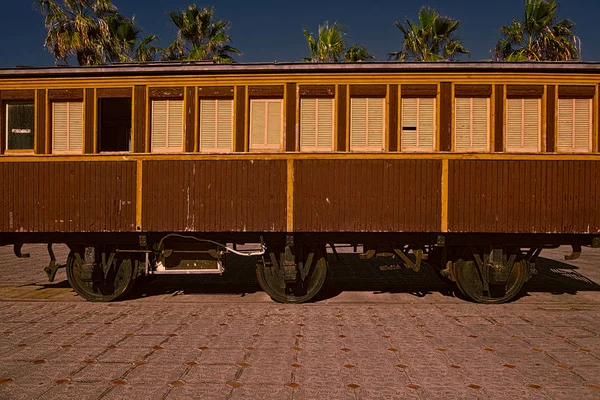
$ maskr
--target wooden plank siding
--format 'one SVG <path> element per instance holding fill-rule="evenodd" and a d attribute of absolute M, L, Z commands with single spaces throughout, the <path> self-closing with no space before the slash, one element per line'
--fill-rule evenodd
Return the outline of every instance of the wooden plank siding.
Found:
<path fill-rule="evenodd" d="M 449 160 L 449 223 L 448 228 L 450 232 L 556 233 L 566 233 L 596 234 L 600 232 L 600 161 L 541 161 Z"/>
<path fill-rule="evenodd" d="M 34 148 L 34 154 L 45 154 L 45 146 L 46 120 L 48 113 L 47 107 L 46 96 L 47 91 L 44 89 L 38 89 L 36 95 L 35 106 L 37 122 L 36 126 Z"/>
<path fill-rule="evenodd" d="M 389 85 L 389 104 L 387 114 L 388 112 L 389 123 L 388 146 L 388 151 L 393 152 L 397 152 L 399 147 L 398 142 L 399 117 L 399 89 L 398 85 Z"/>
<path fill-rule="evenodd" d="M 296 137 L 297 122 L 296 119 L 296 111 L 297 107 L 296 100 L 296 91 L 297 85 L 294 83 L 287 83 L 286 86 L 285 120 L 285 151 L 292 152 L 296 151 L 297 142 Z"/>
<path fill-rule="evenodd" d="M 287 191 L 287 164 L 286 160 L 270 161 L 247 160 L 173 161 L 143 161 L 143 175 L 142 226 L 145 231 L 162 232 L 176 231 L 221 232 L 282 232 L 286 231 L 287 211 L 286 207 Z"/>
<path fill-rule="evenodd" d="M 495 112 L 495 118 L 494 123 L 495 127 L 494 148 L 494 152 L 504 152 L 504 112 L 505 108 L 504 93 L 504 85 L 495 85 L 495 104 L 493 105 Z"/>
<path fill-rule="evenodd" d="M 245 152 L 245 145 L 246 127 L 245 123 L 246 119 L 245 113 L 246 113 L 246 86 L 240 86 L 236 88 L 235 120 L 235 139 L 234 152 Z"/>
<path fill-rule="evenodd" d="M 442 162 L 438 160 L 366 160 L 357 159 L 353 160 L 298 160 L 294 162 L 294 229 L 298 232 L 436 232 L 440 230 L 441 212 L 441 186 Z"/>
<path fill-rule="evenodd" d="M 336 150 L 340 152 L 344 152 L 348 150 L 347 141 L 347 129 L 348 131 L 347 120 L 348 114 L 347 110 L 348 104 L 348 89 L 347 85 L 338 85 L 338 96 L 337 119 L 338 123 L 337 130 L 337 146 Z"/>
<path fill-rule="evenodd" d="M 84 119 L 85 123 L 84 128 L 84 153 L 88 154 L 92 154 L 94 151 L 94 142 L 95 120 L 95 111 L 96 107 L 95 90 L 92 88 L 86 88 L 84 95 Z"/>
<path fill-rule="evenodd" d="M 546 144 L 545 148 L 546 152 L 551 153 L 556 151 L 555 141 L 557 132 L 556 127 L 556 85 L 547 85 L 547 98 L 546 105 L 547 103 L 546 118 Z"/>
<path fill-rule="evenodd" d="M 0 212 L 0 232 L 135 232 L 135 161 L 91 161 L 49 162 L 22 162 L 0 163 L 0 182 L 15 182 L 11 185 L 5 184 L 0 192 L 0 202 L 3 206 Z"/>
<path fill-rule="evenodd" d="M 147 93 L 147 88 L 143 85 L 136 85 L 134 89 L 134 116 L 133 114 L 134 122 L 134 131 L 133 133 L 134 153 L 143 153 L 147 151 L 146 146 L 146 137 Z"/>
<path fill-rule="evenodd" d="M 450 152 L 452 148 L 453 109 L 452 86 L 452 82 L 442 82 L 440 85 L 440 103 L 439 107 L 440 111 L 440 124 L 439 131 L 440 139 L 439 150 L 443 152 Z"/>
<path fill-rule="evenodd" d="M 186 87 L 185 103 L 184 136 L 184 152 L 195 152 L 196 132 L 196 123 L 197 111 L 199 104 L 196 100 L 196 87 Z"/>

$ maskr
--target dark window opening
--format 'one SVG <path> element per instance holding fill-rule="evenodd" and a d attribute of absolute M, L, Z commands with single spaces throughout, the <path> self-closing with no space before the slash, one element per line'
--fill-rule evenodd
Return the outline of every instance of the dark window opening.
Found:
<path fill-rule="evenodd" d="M 6 105 L 6 150 L 34 150 L 34 133 L 35 115 L 33 102 L 22 102 L 20 103 L 10 103 Z"/>
<path fill-rule="evenodd" d="M 413 126 L 404 126 L 402 129 L 406 131 L 416 131 L 417 129 L 417 127 Z"/>
<path fill-rule="evenodd" d="M 132 104 L 130 98 L 101 98 L 98 102 L 98 148 L 100 152 L 112 152 L 131 151 L 131 134 Z"/>

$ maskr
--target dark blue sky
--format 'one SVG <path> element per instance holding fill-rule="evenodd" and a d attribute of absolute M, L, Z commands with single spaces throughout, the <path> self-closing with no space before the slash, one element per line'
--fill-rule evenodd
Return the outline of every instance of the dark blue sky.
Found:
<path fill-rule="evenodd" d="M 401 49 L 401 35 L 393 23 L 406 17 L 415 20 L 419 8 L 424 4 L 436 8 L 444 14 L 462 21 L 459 35 L 472 54 L 471 60 L 489 59 L 490 51 L 498 40 L 500 26 L 509 23 L 512 17 L 522 18 L 524 0 L 417 0 L 408 0 L 391 2 L 380 0 L 305 0 L 301 2 L 280 0 L 213 0 L 209 2 L 197 2 L 199 7 L 214 6 L 218 17 L 231 21 L 231 35 L 235 46 L 245 52 L 237 61 L 246 62 L 299 61 L 309 53 L 301 30 L 304 26 L 311 32 L 316 32 L 319 23 L 326 20 L 339 22 L 348 27 L 351 42 L 357 42 L 365 46 L 380 60 L 385 60 L 388 52 Z M 18 65 L 47 66 L 53 65 L 53 58 L 43 46 L 46 31 L 40 14 L 33 6 L 33 0 L 4 0 L 0 20 L 0 68 Z M 186 7 L 191 1 L 137 0 L 112 0 L 122 14 L 129 16 L 135 15 L 137 22 L 149 33 L 154 33 L 160 37 L 162 46 L 166 46 L 175 38 L 175 31 L 165 11 Z M 560 18 L 570 18 L 578 24 L 576 32 L 583 42 L 583 60 L 588 61 L 600 61 L 600 43 L 597 23 L 600 12 L 600 2 L 596 0 L 562 0 Z"/>

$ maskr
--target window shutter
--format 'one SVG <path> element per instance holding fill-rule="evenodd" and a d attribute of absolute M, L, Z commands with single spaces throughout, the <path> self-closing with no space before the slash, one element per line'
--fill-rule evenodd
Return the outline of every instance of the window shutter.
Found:
<path fill-rule="evenodd" d="M 333 99 L 315 98 L 301 99 L 300 124 L 300 151 L 333 151 Z"/>
<path fill-rule="evenodd" d="M 592 99 L 559 99 L 558 124 L 558 141 L 557 146 L 559 152 L 587 152 L 591 151 L 592 124 Z"/>
<path fill-rule="evenodd" d="M 461 152 L 489 151 L 489 98 L 455 98 L 455 120 L 456 124 L 455 135 L 455 150 Z"/>
<path fill-rule="evenodd" d="M 540 122 L 540 99 L 507 99 L 506 149 L 510 152 L 539 152 L 541 131 Z"/>
<path fill-rule="evenodd" d="M 183 152 L 183 146 L 184 109 L 183 100 L 154 100 L 152 103 L 152 123 L 151 142 L 152 152 Z"/>
<path fill-rule="evenodd" d="M 402 100 L 402 151 L 421 151 L 426 152 L 435 150 L 435 144 L 436 124 L 435 99 L 431 98 L 406 98 Z"/>
<path fill-rule="evenodd" d="M 208 152 L 228 152 L 232 151 L 233 134 L 233 100 L 203 99 L 200 105 L 200 145 L 201 151 Z"/>
<path fill-rule="evenodd" d="M 385 98 L 351 98 L 351 105 L 350 151 L 384 151 L 384 142 L 385 114 L 384 112 Z"/>
<path fill-rule="evenodd" d="M 52 135 L 53 145 L 53 153 L 70 153 L 72 154 L 83 153 L 83 106 L 82 102 L 53 102 L 53 109 Z"/>
<path fill-rule="evenodd" d="M 260 151 L 269 150 L 281 151 L 282 147 L 283 129 L 283 114 L 282 110 L 283 100 L 263 100 L 255 99 L 251 101 L 250 150 L 256 150 Z"/>

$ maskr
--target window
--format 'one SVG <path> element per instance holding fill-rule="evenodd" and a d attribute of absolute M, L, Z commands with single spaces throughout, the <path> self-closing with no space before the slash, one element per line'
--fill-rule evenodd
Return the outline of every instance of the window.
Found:
<path fill-rule="evenodd" d="M 183 152 L 184 109 L 183 100 L 152 100 L 152 107 L 151 142 L 151 152 Z"/>
<path fill-rule="evenodd" d="M 132 103 L 130 98 L 102 98 L 98 99 L 98 148 L 100 152 L 116 152 L 131 151 Z"/>
<path fill-rule="evenodd" d="M 507 100 L 506 148 L 506 152 L 540 152 L 541 132 L 540 112 L 541 104 L 541 99 L 536 99 L 512 98 Z"/>
<path fill-rule="evenodd" d="M 557 148 L 559 152 L 590 152 L 592 148 L 592 99 L 563 99 L 559 99 L 558 122 L 558 139 Z"/>
<path fill-rule="evenodd" d="M 233 100 L 227 99 L 200 99 L 200 151 L 207 152 L 231 152 L 233 143 Z"/>
<path fill-rule="evenodd" d="M 385 117 L 384 108 L 385 102 L 385 98 L 351 98 L 350 151 L 384 151 Z"/>
<path fill-rule="evenodd" d="M 33 102 L 20 102 L 18 103 L 10 103 L 6 104 L 6 150 L 34 150 L 34 126 L 35 115 Z"/>
<path fill-rule="evenodd" d="M 253 99 L 250 103 L 250 151 L 281 151 L 283 147 L 283 101 L 279 99 L 270 99 L 266 100 L 260 99 Z"/>
<path fill-rule="evenodd" d="M 435 120 L 436 116 L 435 105 L 435 98 L 402 98 L 402 120 L 401 151 L 428 152 L 435 151 L 436 139 L 435 141 L 436 125 Z"/>
<path fill-rule="evenodd" d="M 301 98 L 300 123 L 300 151 L 312 151 L 317 152 L 321 151 L 325 152 L 334 150 L 333 146 L 334 124 L 334 116 L 333 112 L 334 102 L 332 98 Z"/>
<path fill-rule="evenodd" d="M 83 102 L 54 102 L 52 105 L 52 152 L 57 154 L 64 153 L 79 154 L 83 153 Z"/>
<path fill-rule="evenodd" d="M 455 150 L 459 152 L 476 152 L 478 151 L 485 152 L 489 151 L 489 98 L 464 98 L 460 97 L 455 99 Z"/>

